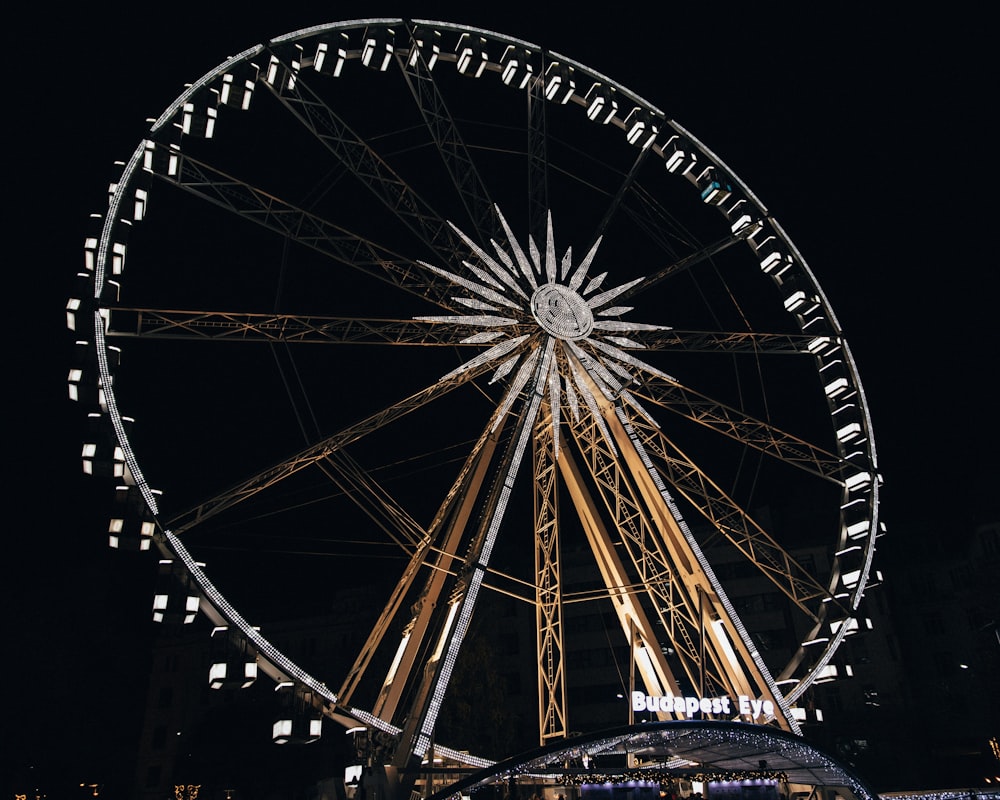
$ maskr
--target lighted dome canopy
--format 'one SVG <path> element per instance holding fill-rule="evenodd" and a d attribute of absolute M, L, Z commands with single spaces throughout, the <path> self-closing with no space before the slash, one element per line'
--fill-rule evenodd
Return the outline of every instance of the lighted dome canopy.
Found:
<path fill-rule="evenodd" d="M 649 101 L 580 62 L 503 34 L 442 22 L 380 18 L 315 26 L 250 47 L 189 84 L 118 167 L 86 243 L 78 290 L 66 308 L 79 355 L 68 389 L 89 415 L 83 470 L 112 480 L 120 502 L 109 529 L 110 545 L 161 558 L 154 619 L 186 624 L 203 615 L 240 658 L 215 665 L 219 686 L 268 676 L 287 691 L 305 742 L 319 734 L 323 717 L 379 737 L 381 752 L 400 771 L 420 763 L 430 748 L 479 767 L 514 750 L 471 757 L 462 741 L 451 751 L 437 725 L 474 613 L 488 596 L 523 603 L 537 628 L 538 742 L 564 740 L 570 732 L 571 635 L 564 609 L 600 603 L 659 720 L 684 719 L 690 712 L 658 704 L 665 697 L 748 698 L 761 714 L 711 708 L 697 713 L 800 730 L 814 684 L 844 675 L 840 644 L 868 625 L 861 602 L 873 572 L 880 480 L 865 395 L 844 332 L 805 259 L 766 206 L 720 157 Z M 389 584 L 371 633 L 338 674 L 319 673 L 306 652 L 293 659 L 268 638 L 268 619 L 328 608 L 333 585 L 379 582 Z M 763 582 L 788 636 L 763 648 L 748 630 L 729 591 L 749 574 Z M 591 572 L 577 583 L 563 564 L 567 552 L 584 553 Z"/>
<path fill-rule="evenodd" d="M 692 778 L 706 782 L 714 781 L 771 780 L 805 787 L 835 789 L 844 800 L 877 800 L 878 796 L 853 770 L 799 737 L 770 727 L 722 721 L 670 721 L 646 723 L 577 737 L 547 746 L 475 773 L 432 795 L 429 800 L 445 800 L 514 778 L 530 783 L 532 778 L 553 780 L 564 785 L 620 784 L 636 781 L 655 783 L 671 778 Z M 622 767 L 627 757 L 634 759 L 635 766 Z"/>

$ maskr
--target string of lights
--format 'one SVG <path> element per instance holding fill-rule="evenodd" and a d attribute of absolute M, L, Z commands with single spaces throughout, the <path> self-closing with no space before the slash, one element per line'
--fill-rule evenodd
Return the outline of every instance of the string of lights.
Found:
<path fill-rule="evenodd" d="M 782 782 L 788 779 L 786 773 L 778 770 L 756 769 L 757 770 L 721 771 L 706 771 L 644 770 L 640 772 L 599 774 L 595 773 L 565 774 L 557 777 L 556 784 L 563 786 L 580 786 L 610 784 L 658 785 L 667 784 L 678 778 L 702 782 L 739 781 L 755 780 Z"/>

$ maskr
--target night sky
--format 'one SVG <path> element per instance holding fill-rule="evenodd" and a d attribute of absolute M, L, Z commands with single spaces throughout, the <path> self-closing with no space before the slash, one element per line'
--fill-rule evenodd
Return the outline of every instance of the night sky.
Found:
<path fill-rule="evenodd" d="M 513 7 L 423 6 L 403 12 L 501 31 L 556 50 L 613 77 L 664 110 L 720 154 L 770 208 L 808 260 L 848 335 L 867 392 L 885 484 L 882 514 L 893 537 L 905 537 L 909 525 L 933 525 L 950 537 L 998 514 L 995 329 L 998 282 L 995 249 L 983 247 L 996 199 L 984 189 L 996 159 L 980 157 L 994 85 L 973 41 L 983 20 L 948 22 L 910 9 L 905 16 L 851 6 L 824 6 L 831 13 L 753 9 L 662 7 L 670 21 L 626 16 L 616 6 L 594 15 L 524 3 Z M 65 397 L 71 343 L 62 312 L 81 258 L 86 217 L 102 204 L 113 161 L 127 156 L 155 117 L 189 82 L 248 45 L 310 24 L 372 16 L 380 10 L 358 3 L 310 9 L 273 5 L 269 15 L 185 2 L 143 9 L 116 3 L 53 20 L 54 28 L 18 33 L 7 82 L 14 145 L 7 145 L 8 199 L 25 218 L 6 230 L 18 256 L 8 260 L 16 334 L 8 339 L 8 425 L 15 446 L 8 448 L 7 590 L 4 700 L 9 738 L 0 759 L 17 770 L 107 773 L 134 742 L 145 682 L 149 574 L 111 555 L 104 545 L 109 497 L 79 473 L 80 412 Z"/>

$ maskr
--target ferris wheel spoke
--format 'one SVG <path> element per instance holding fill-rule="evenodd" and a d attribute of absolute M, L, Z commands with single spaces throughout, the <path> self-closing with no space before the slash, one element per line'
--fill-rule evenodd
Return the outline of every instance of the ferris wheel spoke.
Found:
<path fill-rule="evenodd" d="M 157 173 L 157 176 L 189 193 L 355 269 L 368 274 L 447 309 L 452 308 L 453 303 L 448 297 L 448 286 L 418 262 L 399 255 L 380 245 L 286 202 L 189 156 L 184 156 L 173 173 Z"/>
<path fill-rule="evenodd" d="M 634 189 L 639 172 L 649 152 L 649 148 L 642 148 L 625 177 L 620 184 L 595 233 L 595 239 L 603 236 L 617 213 L 624 207 L 626 196 Z M 661 229 L 656 226 L 648 226 L 646 229 L 647 233 L 657 232 Z"/>
<path fill-rule="evenodd" d="M 644 377 L 642 382 L 629 388 L 634 395 L 687 418 L 721 434 L 793 466 L 838 484 L 842 484 L 849 470 L 848 465 L 838 456 L 761 420 L 754 418 L 735 408 L 725 405 L 676 382 L 651 374 Z"/>
<path fill-rule="evenodd" d="M 360 467 L 344 448 L 328 453 L 324 459 L 317 462 L 318 468 L 408 555 L 412 555 L 428 537 L 426 532 L 391 494 Z"/>
<path fill-rule="evenodd" d="M 834 601 L 833 595 L 817 581 L 699 467 L 658 429 L 638 414 L 630 413 L 624 405 L 623 410 L 663 478 L 691 503 L 705 519 L 741 552 L 746 559 L 774 584 L 813 621 L 818 621 L 819 604 Z"/>
<path fill-rule="evenodd" d="M 461 346 L 464 339 L 478 331 L 475 327 L 442 321 L 432 323 L 416 320 L 401 320 L 285 314 L 258 314 L 241 312 L 173 310 L 120 306 L 109 306 L 112 326 L 106 335 L 117 338 L 177 339 L 210 341 L 305 343 L 402 345 L 411 346 Z"/>
<path fill-rule="evenodd" d="M 494 204 L 441 92 L 433 77 L 433 67 L 437 57 L 431 40 L 435 32 L 410 25 L 409 29 L 410 43 L 409 50 L 397 51 L 398 64 L 457 193 L 483 242 L 499 237 L 500 230 L 493 212 Z"/>
<path fill-rule="evenodd" d="M 752 223 L 744 226 L 738 230 L 678 259 L 647 276 L 639 283 L 622 294 L 620 298 L 623 301 L 642 291 L 646 290 L 668 278 L 681 273 L 725 251 L 734 245 L 744 241 L 760 229 L 761 223 Z"/>
<path fill-rule="evenodd" d="M 281 68 L 276 71 L 275 79 L 265 83 L 285 107 L 339 162 L 437 256 L 450 263 L 459 261 L 462 247 L 449 226 L 381 156 L 378 152 L 333 111 L 321 96 L 313 90 L 298 72 L 291 54 L 279 48 L 271 54 Z"/>
<path fill-rule="evenodd" d="M 341 693 L 349 696 L 372 664 L 372 657 L 384 640 L 401 627 L 404 632 L 397 648 L 397 656 L 385 677 L 374 710 L 377 715 L 393 718 L 428 637 L 435 611 L 446 607 L 437 600 L 447 588 L 449 577 L 454 577 L 461 560 L 460 549 L 474 507 L 500 439 L 496 425 L 503 415 L 497 407 L 480 436 L 470 450 L 457 477 L 446 494 L 422 541 L 402 574 L 390 599 L 357 658 L 345 682 Z M 410 608 L 409 619 L 394 627 L 393 623 L 406 611 L 402 602 L 423 571 L 426 583 L 419 595 L 424 599 Z"/>
<path fill-rule="evenodd" d="M 540 76 L 530 81 L 526 94 L 528 114 L 527 126 L 528 214 L 528 230 L 535 242 L 544 241 L 548 214 L 550 209 L 548 197 L 548 136 L 546 128 L 546 110 L 545 79 Z"/>
<path fill-rule="evenodd" d="M 698 249 L 698 243 L 695 237 L 681 225 L 667 209 L 640 183 L 634 182 L 622 210 L 644 233 L 650 241 L 675 260 L 681 257 L 680 252 L 692 252 Z"/>
<path fill-rule="evenodd" d="M 712 331 L 678 330 L 663 327 L 655 329 L 638 329 L 628 332 L 626 349 L 637 349 L 656 352 L 675 351 L 707 353 L 795 354 L 812 354 L 810 348 L 818 340 L 815 336 L 800 334 L 769 333 L 749 331 Z"/>
<path fill-rule="evenodd" d="M 324 458 L 336 450 L 360 439 L 465 384 L 491 369 L 490 365 L 477 364 L 459 372 L 455 372 L 405 399 L 303 449 L 286 459 L 246 479 L 220 494 L 206 500 L 168 521 L 166 525 L 176 536 L 202 523 L 221 512 L 238 504 Z"/>

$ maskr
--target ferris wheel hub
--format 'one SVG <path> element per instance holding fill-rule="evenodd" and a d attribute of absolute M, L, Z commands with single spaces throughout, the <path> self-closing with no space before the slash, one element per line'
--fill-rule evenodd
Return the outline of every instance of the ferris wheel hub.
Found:
<path fill-rule="evenodd" d="M 530 303 L 533 317 L 546 332 L 562 340 L 575 340 L 587 337 L 593 329 L 594 324 L 593 313 L 584 298 L 575 291 L 564 285 L 549 282 L 539 287 L 532 296 Z"/>

